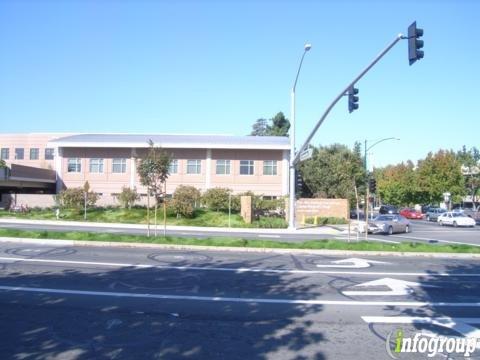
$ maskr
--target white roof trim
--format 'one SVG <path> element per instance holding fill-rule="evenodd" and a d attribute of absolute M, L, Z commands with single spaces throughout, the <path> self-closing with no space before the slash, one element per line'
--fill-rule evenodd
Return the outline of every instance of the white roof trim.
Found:
<path fill-rule="evenodd" d="M 281 150 L 291 149 L 289 144 L 242 144 L 242 145 L 227 143 L 212 143 L 208 144 L 204 143 L 174 143 L 165 142 L 163 143 L 155 143 L 155 146 L 159 146 L 163 148 L 204 149 L 242 149 Z M 147 148 L 150 146 L 145 142 L 74 142 L 68 141 L 66 142 L 58 141 L 48 142 L 47 146 L 52 147 L 75 148 L 81 147 L 88 148 Z"/>

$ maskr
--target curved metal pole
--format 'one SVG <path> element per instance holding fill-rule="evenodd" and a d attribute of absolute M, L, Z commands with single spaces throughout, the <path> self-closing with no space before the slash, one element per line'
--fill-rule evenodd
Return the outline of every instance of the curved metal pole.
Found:
<path fill-rule="evenodd" d="M 330 112 L 339 100 L 346 94 L 350 87 L 354 86 L 356 82 L 362 78 L 387 52 L 401 40 L 405 38 L 403 34 L 399 34 L 378 56 L 349 84 L 332 102 L 327 108 L 309 136 L 297 153 L 293 161 L 294 166 L 299 160 L 300 154 L 306 149 L 316 132 Z"/>
<path fill-rule="evenodd" d="M 380 140 L 376 142 L 372 145 L 366 149 L 366 153 L 367 152 L 372 148 L 378 144 L 384 141 L 391 140 L 400 140 L 399 138 L 393 137 L 388 137 L 390 138 L 385 138 Z"/>

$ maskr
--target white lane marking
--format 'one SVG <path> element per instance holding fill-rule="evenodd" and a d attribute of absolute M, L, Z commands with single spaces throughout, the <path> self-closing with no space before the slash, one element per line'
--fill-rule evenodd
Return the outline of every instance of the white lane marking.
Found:
<path fill-rule="evenodd" d="M 471 302 L 467 303 L 455 302 L 430 302 L 408 301 L 379 301 L 325 300 L 290 299 L 272 298 L 243 298 L 215 296 L 194 296 L 182 295 L 160 294 L 120 292 L 91 291 L 47 288 L 39 288 L 15 286 L 4 286 L 0 285 L 0 290 L 7 291 L 42 293 L 64 294 L 71 295 L 100 296 L 120 297 L 129 298 L 160 299 L 163 300 L 181 300 L 200 301 L 221 302 L 252 303 L 287 304 L 312 305 L 335 305 L 358 306 L 388 306 L 423 307 L 427 306 L 446 307 L 480 307 L 480 302 Z"/>
<path fill-rule="evenodd" d="M 477 246 L 478 248 L 480 245 L 480 244 L 469 243 L 446 240 L 436 239 L 431 238 L 415 237 L 408 236 L 390 235 L 398 238 L 411 239 L 415 240 L 432 241 L 446 243 L 461 245 Z"/>
<path fill-rule="evenodd" d="M 349 258 L 347 259 L 332 261 L 332 264 L 317 264 L 316 266 L 320 268 L 367 268 L 371 266 L 371 264 L 388 264 L 390 263 L 379 261 L 369 260 L 357 258 Z"/>
<path fill-rule="evenodd" d="M 258 235 L 258 237 L 263 238 L 280 238 L 280 235 Z"/>
<path fill-rule="evenodd" d="M 385 278 L 358 284 L 354 287 L 379 286 L 386 286 L 391 290 L 385 291 L 343 291 L 342 294 L 349 296 L 399 296 L 408 295 L 413 293 L 412 287 L 438 287 L 433 285 L 428 285 L 415 282 L 409 282 L 407 281 L 389 278 Z"/>
<path fill-rule="evenodd" d="M 423 324 L 434 325 L 450 329 L 466 337 L 474 337 L 478 339 L 480 338 L 480 330 L 468 324 L 480 324 L 480 318 L 468 318 L 434 317 L 410 317 L 400 316 L 396 317 L 368 316 L 362 316 L 362 319 L 369 324 L 375 323 L 390 324 Z"/>
<path fill-rule="evenodd" d="M 143 264 L 115 263 L 78 261 L 70 260 L 37 259 L 8 257 L 0 257 L 0 261 L 50 263 L 77 265 L 88 265 L 114 267 L 130 267 L 143 268 L 185 270 L 214 271 L 226 271 L 242 273 L 245 272 L 257 272 L 295 274 L 312 274 L 335 275 L 356 275 L 360 276 L 364 275 L 385 276 L 420 276 L 443 277 L 480 277 L 480 273 L 468 273 L 464 274 L 446 273 L 441 272 L 437 273 L 417 272 L 375 272 L 353 271 L 303 270 L 275 269 L 247 268 L 230 268 L 208 267 L 182 266 L 155 265 Z"/>

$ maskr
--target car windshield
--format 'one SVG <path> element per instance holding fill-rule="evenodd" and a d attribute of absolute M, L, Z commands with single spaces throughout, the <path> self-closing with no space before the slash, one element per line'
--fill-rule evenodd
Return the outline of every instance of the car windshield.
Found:
<path fill-rule="evenodd" d="M 389 216 L 381 215 L 376 218 L 377 221 L 391 221 L 393 220 L 393 216 Z"/>
<path fill-rule="evenodd" d="M 464 214 L 460 213 L 453 213 L 453 215 L 452 213 L 453 217 L 466 217 Z"/>

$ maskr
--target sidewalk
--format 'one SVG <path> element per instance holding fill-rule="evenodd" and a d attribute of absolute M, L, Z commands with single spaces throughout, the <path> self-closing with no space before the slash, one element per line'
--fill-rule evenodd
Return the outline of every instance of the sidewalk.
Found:
<path fill-rule="evenodd" d="M 318 234 L 337 235 L 341 235 L 348 232 L 348 225 L 338 225 L 315 227 L 302 228 L 294 230 L 288 229 L 275 229 L 253 228 L 204 227 L 192 226 L 181 226 L 167 225 L 167 231 L 221 232 L 267 234 L 296 234 L 313 235 Z M 36 220 L 26 219 L 0 218 L 0 227 L 2 223 L 33 225 L 44 225 L 84 227 L 121 228 L 119 229 L 140 229 L 147 230 L 147 225 L 143 224 L 110 223 L 92 222 L 73 221 L 55 220 Z M 157 224 L 157 230 L 163 230 L 163 224 Z M 151 224 L 150 228 L 153 229 L 155 225 Z"/>

